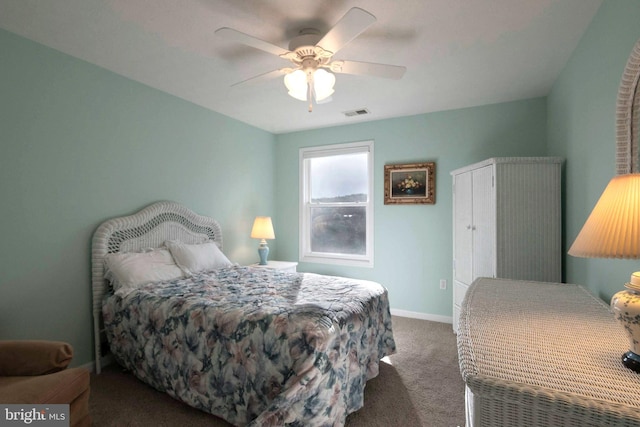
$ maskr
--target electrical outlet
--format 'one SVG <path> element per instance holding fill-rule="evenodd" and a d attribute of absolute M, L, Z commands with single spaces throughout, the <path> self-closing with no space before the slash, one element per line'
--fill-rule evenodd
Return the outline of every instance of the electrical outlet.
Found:
<path fill-rule="evenodd" d="M 440 289 L 442 290 L 446 290 L 447 286 L 447 282 L 446 279 L 441 279 L 440 282 Z"/>

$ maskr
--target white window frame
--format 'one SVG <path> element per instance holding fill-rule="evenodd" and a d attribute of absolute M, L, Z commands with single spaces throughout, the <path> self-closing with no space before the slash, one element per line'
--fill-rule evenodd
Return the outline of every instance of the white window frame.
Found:
<path fill-rule="evenodd" d="M 374 159 L 373 154 L 374 140 L 310 147 L 301 148 L 299 154 L 300 205 L 299 220 L 299 258 L 301 262 L 335 264 L 351 266 L 368 267 L 372 268 L 374 263 L 374 207 L 373 203 L 374 185 Z M 366 250 L 364 255 L 316 252 L 311 251 L 310 239 L 311 207 L 319 205 L 310 201 L 311 186 L 308 159 L 329 156 L 351 154 L 356 153 L 368 153 L 368 196 L 366 202 L 342 203 L 321 203 L 325 207 L 366 206 Z"/>

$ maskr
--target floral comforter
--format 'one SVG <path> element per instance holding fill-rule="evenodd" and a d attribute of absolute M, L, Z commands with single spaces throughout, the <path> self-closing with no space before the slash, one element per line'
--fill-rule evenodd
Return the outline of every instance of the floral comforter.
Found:
<path fill-rule="evenodd" d="M 363 395 L 366 381 L 378 375 L 379 359 L 395 352 L 387 290 L 377 283 L 308 273 L 289 273 L 271 270 L 235 266 L 175 281 L 150 284 L 122 296 L 108 296 L 103 303 L 104 322 L 111 350 L 117 361 L 144 382 L 194 407 L 221 417 L 235 425 L 268 426 L 342 426 L 347 415 L 363 407 Z"/>

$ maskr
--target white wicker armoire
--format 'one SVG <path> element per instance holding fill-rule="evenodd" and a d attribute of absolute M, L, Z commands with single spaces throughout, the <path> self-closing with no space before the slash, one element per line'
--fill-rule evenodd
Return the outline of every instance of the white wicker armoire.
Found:
<path fill-rule="evenodd" d="M 453 330 L 457 331 L 460 308 L 469 285 L 478 277 L 487 277 L 552 282 L 561 282 L 561 169 L 563 160 L 555 157 L 506 157 L 490 159 L 452 171 L 453 191 Z"/>

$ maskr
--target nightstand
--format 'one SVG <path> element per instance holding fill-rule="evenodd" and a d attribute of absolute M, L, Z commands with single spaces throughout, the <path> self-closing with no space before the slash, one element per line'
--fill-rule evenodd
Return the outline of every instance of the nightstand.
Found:
<path fill-rule="evenodd" d="M 266 268 L 273 269 L 281 271 L 290 272 L 295 272 L 298 264 L 297 262 L 275 261 L 268 261 L 266 265 L 261 265 L 257 263 L 251 265 L 251 267 L 260 268 Z"/>

